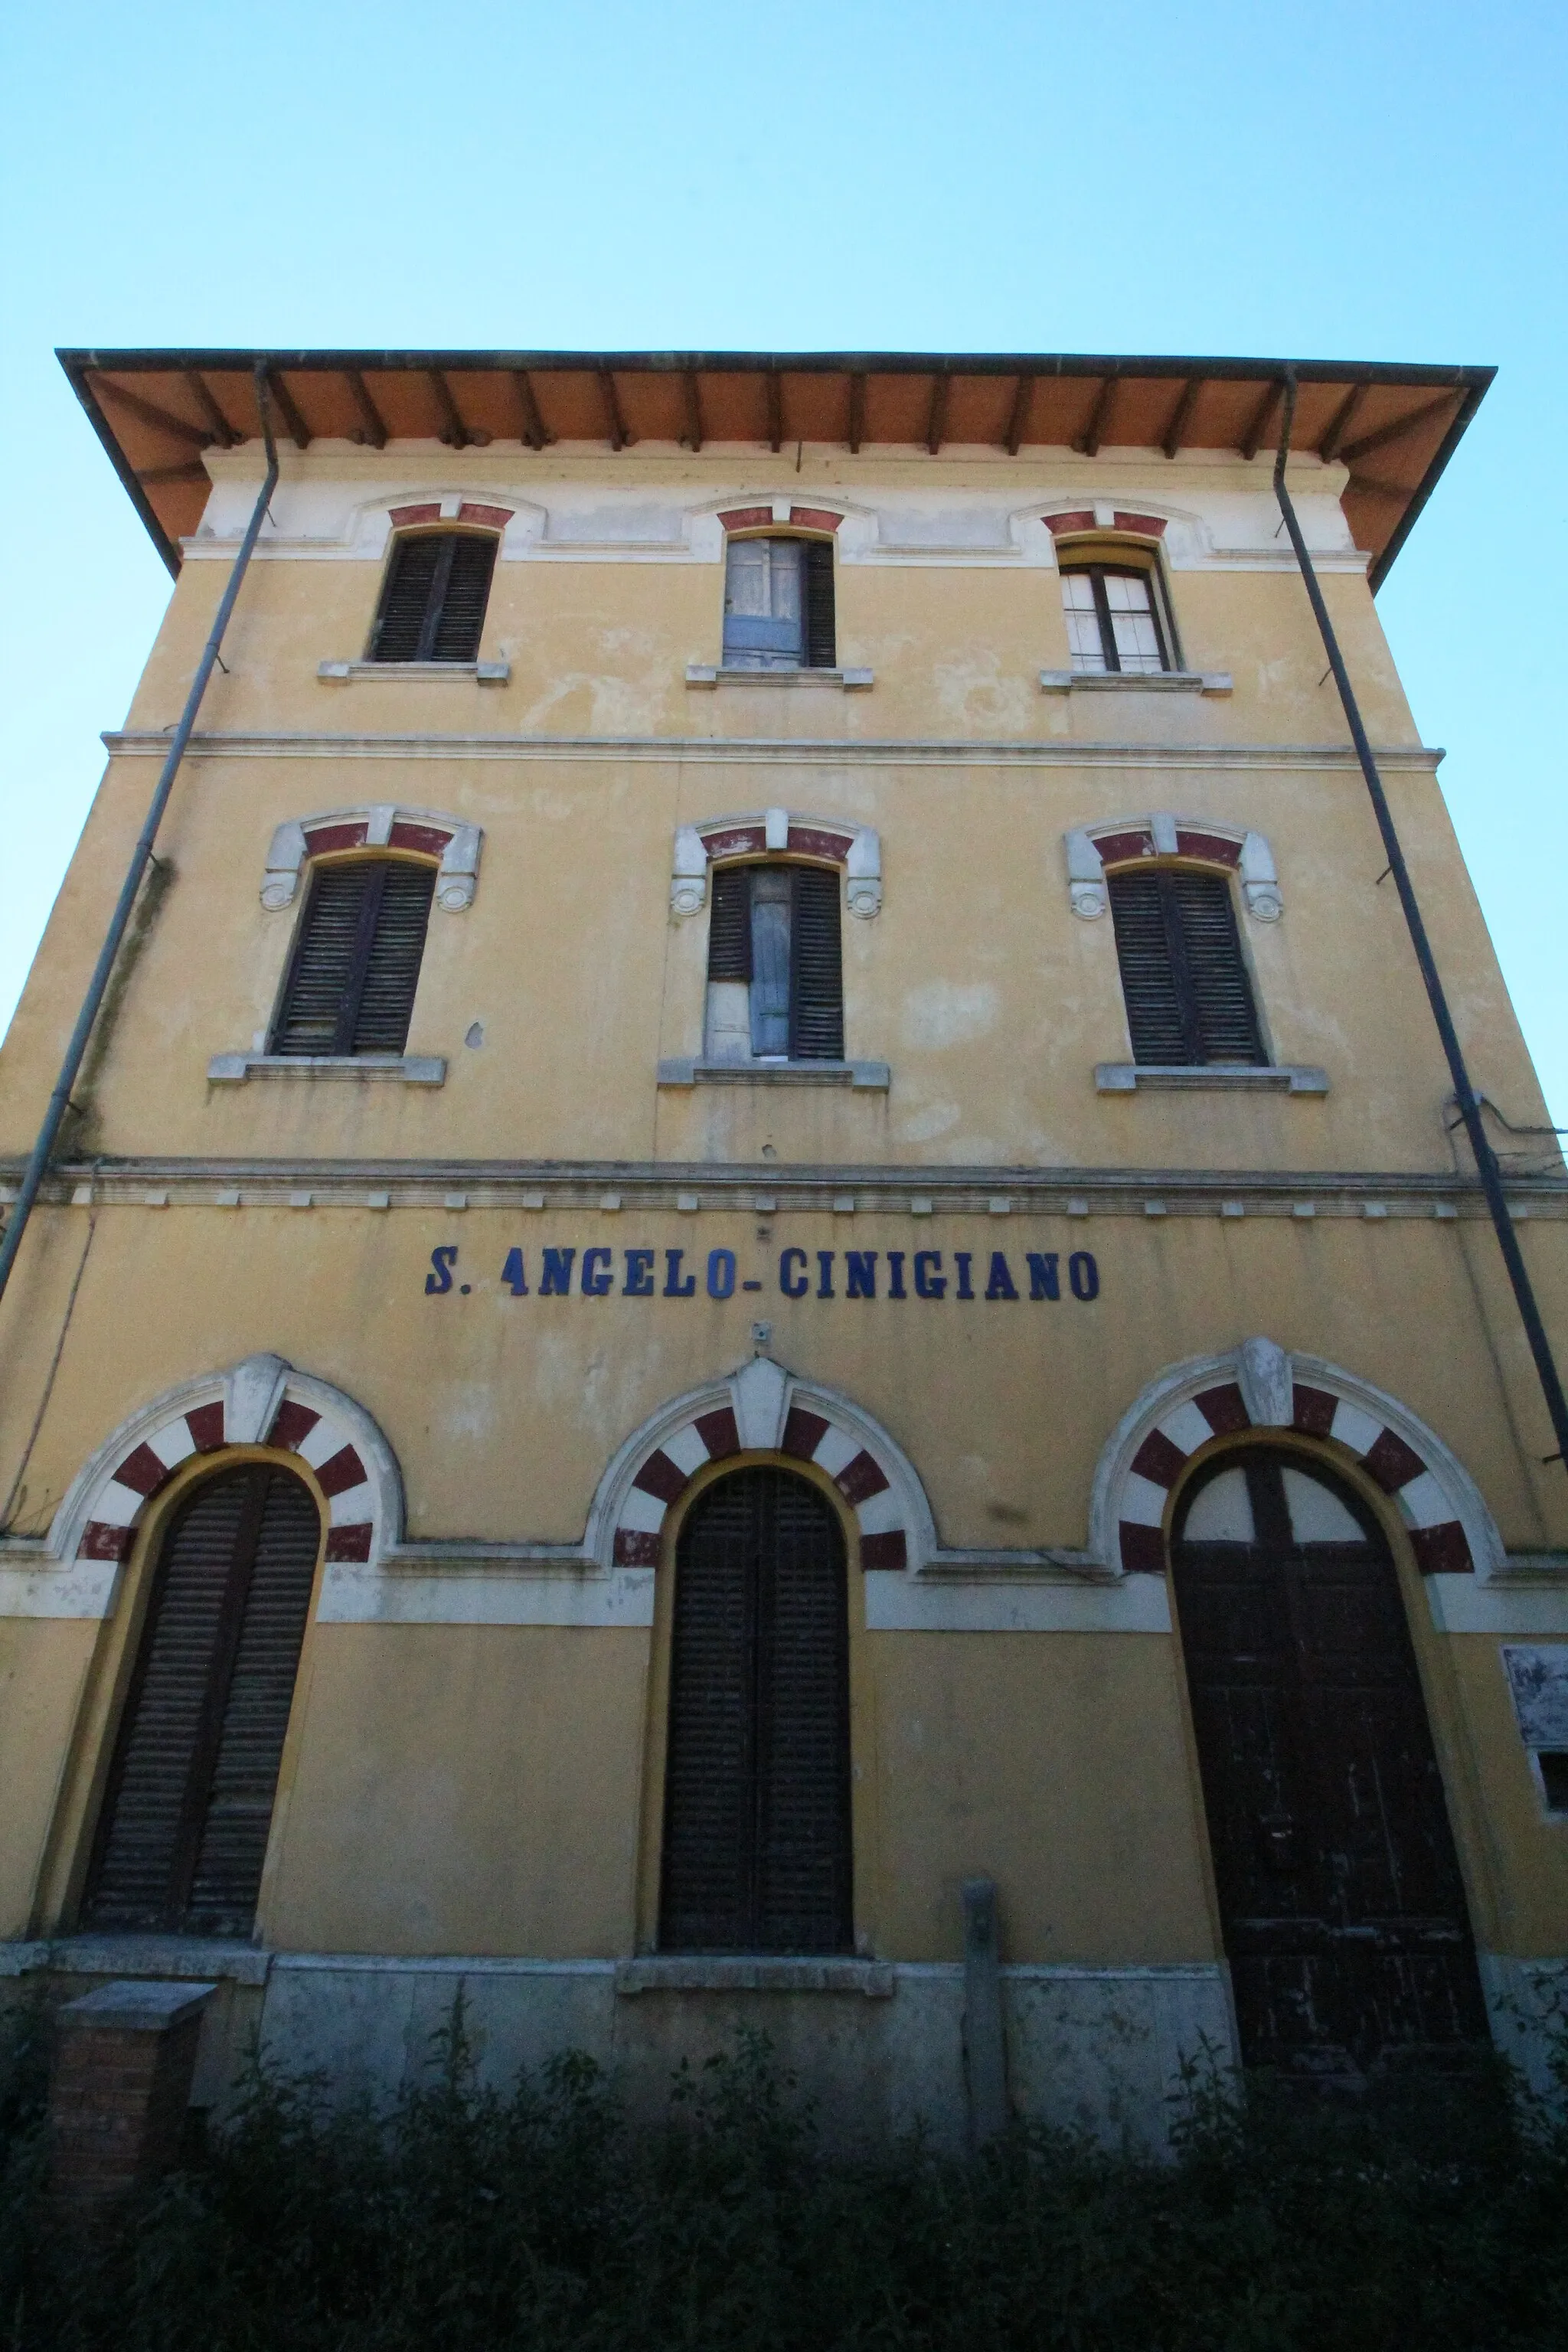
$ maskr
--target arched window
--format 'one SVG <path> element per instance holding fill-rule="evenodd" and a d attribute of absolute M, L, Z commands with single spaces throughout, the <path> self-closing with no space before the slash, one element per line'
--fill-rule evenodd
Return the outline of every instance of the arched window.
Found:
<path fill-rule="evenodd" d="M 725 667 L 768 670 L 835 667 L 836 657 L 833 541 L 763 536 L 729 540 L 727 547 L 722 660 Z"/>
<path fill-rule="evenodd" d="M 713 1062 L 842 1061 L 845 1053 L 839 877 L 837 869 L 781 862 L 721 866 L 713 869 L 708 965 L 707 1057 Z"/>
<path fill-rule="evenodd" d="M 283 988 L 268 1051 L 280 1056 L 343 1056 L 405 1052 L 437 876 L 435 863 L 400 856 L 328 861 L 316 865 Z"/>
<path fill-rule="evenodd" d="M 1082 675 L 1155 675 L 1177 668 L 1174 629 L 1154 548 L 1100 538 L 1058 541 L 1058 552 L 1071 671 Z"/>
<path fill-rule="evenodd" d="M 283 1468 L 253 1462 L 197 1485 L 175 1514 L 162 1541 L 135 1667 L 119 1730 L 83 1906 L 84 1923 L 94 1927 L 246 1936 L 253 1923 L 321 1538 L 319 1507 L 304 1482 Z"/>
<path fill-rule="evenodd" d="M 1171 1559 L 1217 1892 L 1245 2059 L 1318 2081 L 1352 2080 L 1390 2051 L 1483 2040 L 1486 2029 L 1466 1900 L 1400 1586 L 1385 1538 L 1367 1505 L 1315 1457 L 1260 1447 L 1218 1456 L 1199 1471 L 1179 1503 Z"/>
<path fill-rule="evenodd" d="M 1268 1059 L 1242 948 L 1227 875 L 1179 866 L 1152 867 L 1142 863 L 1108 873 L 1108 887 L 1133 1057 L 1137 1065 L 1170 1067 L 1266 1064 Z"/>
<path fill-rule="evenodd" d="M 406 532 L 395 537 L 367 657 L 374 662 L 474 662 L 478 656 L 499 541 L 492 533 L 459 530 Z"/>
<path fill-rule="evenodd" d="M 680 1533 L 676 1564 L 659 1923 L 661 1950 L 843 1953 L 853 1944 L 846 1553 L 841 1528 L 826 1498 L 807 1480 L 780 1468 L 752 1467 L 722 1477 L 696 1501 Z"/>

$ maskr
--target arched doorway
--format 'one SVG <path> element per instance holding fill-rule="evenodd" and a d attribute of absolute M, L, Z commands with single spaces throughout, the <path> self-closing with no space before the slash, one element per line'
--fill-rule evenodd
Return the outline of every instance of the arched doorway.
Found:
<path fill-rule="evenodd" d="M 1260 1447 L 1221 1456 L 1196 1476 L 1179 1505 L 1173 1551 L 1174 1584 L 1215 1877 L 1245 2062 L 1330 2080 L 1353 2080 L 1387 2053 L 1480 2041 L 1487 2032 L 1465 1895 L 1397 1572 L 1383 1531 L 1358 1496 L 1315 1459 Z"/>
<path fill-rule="evenodd" d="M 723 1476 L 697 1499 L 680 1533 L 676 1561 L 658 1940 L 663 1950 L 834 1953 L 853 1948 L 847 1579 L 844 1538 L 834 1508 L 810 1481 L 783 1469 L 757 1466 Z"/>
<path fill-rule="evenodd" d="M 251 1462 L 197 1485 L 176 1510 L 162 1541 L 141 1643 L 118 1734 L 83 1904 L 84 1925 L 243 1937 L 251 1933 L 321 1538 L 320 1510 L 308 1486 L 288 1470 Z"/>

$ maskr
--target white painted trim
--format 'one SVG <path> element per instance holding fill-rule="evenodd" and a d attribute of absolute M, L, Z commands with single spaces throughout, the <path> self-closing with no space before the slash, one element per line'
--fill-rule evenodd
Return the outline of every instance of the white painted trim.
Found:
<path fill-rule="evenodd" d="M 1506 1569 L 1488 1579 L 1459 1573 L 1437 1573 L 1424 1579 L 1433 1625 L 1441 1632 L 1503 1636 L 1568 1635 L 1568 1574 L 1553 1581 L 1543 1579 L 1523 1580 Z"/>
<path fill-rule="evenodd" d="M 670 893 L 671 915 L 680 919 L 698 914 L 707 902 L 711 839 L 742 828 L 763 828 L 767 853 L 787 853 L 789 831 L 795 827 L 849 836 L 849 846 L 842 862 L 847 911 L 862 919 L 875 918 L 882 904 L 882 876 L 879 835 L 876 830 L 849 818 L 820 816 L 779 807 L 707 818 L 678 827 L 673 841 Z"/>
<path fill-rule="evenodd" d="M 1109 904 L 1105 870 L 1099 842 L 1131 832 L 1147 832 L 1152 844 L 1150 856 L 1186 856 L 1188 863 L 1209 863 L 1215 871 L 1237 874 L 1246 911 L 1257 921 L 1273 923 L 1283 914 L 1283 899 L 1272 850 L 1266 836 L 1237 822 L 1159 812 L 1095 821 L 1091 826 L 1070 829 L 1063 835 L 1070 909 L 1082 919 L 1093 920 L 1106 913 Z M 1181 832 L 1214 835 L 1237 845 L 1239 857 L 1234 867 L 1180 852 L 1177 841 Z"/>
<path fill-rule="evenodd" d="M 1172 1622 L 1165 1580 L 1152 1575 L 1128 1575 L 1113 1584 L 1049 1571 L 1026 1578 L 1012 1569 L 983 1580 L 926 1578 L 917 1580 L 897 1571 L 873 1570 L 865 1574 L 865 1622 L 868 1631 L 1009 1633 L 1131 1633 L 1169 1634 Z"/>

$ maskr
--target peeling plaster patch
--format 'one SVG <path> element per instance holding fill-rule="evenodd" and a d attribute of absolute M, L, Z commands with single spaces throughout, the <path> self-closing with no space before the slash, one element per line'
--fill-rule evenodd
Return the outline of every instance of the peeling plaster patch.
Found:
<path fill-rule="evenodd" d="M 1026 681 L 1004 676 L 998 656 L 988 656 L 964 663 L 937 664 L 934 671 L 940 709 L 961 728 L 996 728 L 1013 736 L 1030 733 L 1036 711 Z"/>
<path fill-rule="evenodd" d="M 910 991 L 905 1000 L 902 1021 L 903 1040 L 909 1045 L 938 1049 L 971 1042 L 988 1034 L 994 1026 L 998 1011 L 997 991 L 989 982 L 963 985 L 933 980 Z"/>

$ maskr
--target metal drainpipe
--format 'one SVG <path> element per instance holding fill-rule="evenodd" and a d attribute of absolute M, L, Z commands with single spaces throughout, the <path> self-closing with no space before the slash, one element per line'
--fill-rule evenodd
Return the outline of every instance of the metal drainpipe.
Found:
<path fill-rule="evenodd" d="M 256 377 L 262 433 L 268 462 L 265 478 L 199 662 L 129 866 L 0 1246 L 0 1294 L 3 1297 L 62 1123 L 161 824 L 279 472 L 262 365 L 257 365 Z"/>
<path fill-rule="evenodd" d="M 1458 1102 L 1533 1360 L 1557 1444 L 1557 1458 L 1568 1468 L 1568 1405 L 1504 1192 L 1500 1169 L 1481 1122 L 1480 1099 L 1472 1086 L 1391 811 L 1352 688 L 1285 480 L 1297 396 L 1295 371 L 1287 367 L 1281 436 L 1274 470 L 1274 488 L 1335 680 L 1408 927 L 1415 952 L 1448 1064 Z"/>

